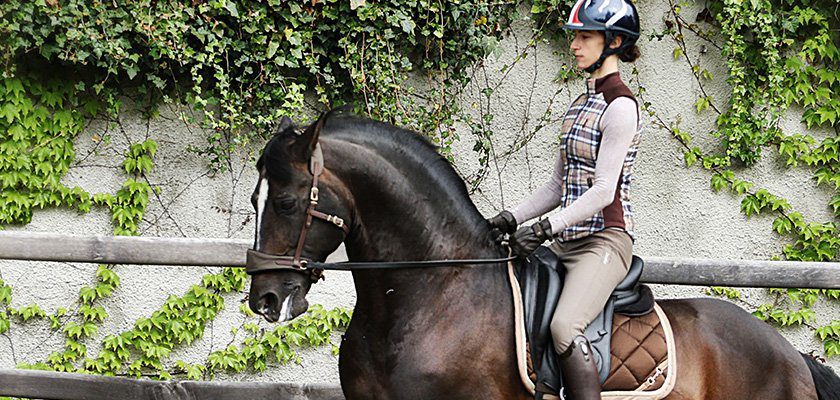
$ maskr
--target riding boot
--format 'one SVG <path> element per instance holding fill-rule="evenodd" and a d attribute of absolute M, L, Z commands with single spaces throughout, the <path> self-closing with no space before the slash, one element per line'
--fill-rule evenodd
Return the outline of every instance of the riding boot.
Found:
<path fill-rule="evenodd" d="M 601 388 L 599 376 L 589 341 L 586 337 L 580 335 L 575 337 L 570 346 L 564 353 L 560 355 L 560 361 L 564 388 L 562 392 L 562 397 L 568 400 L 601 400 Z"/>

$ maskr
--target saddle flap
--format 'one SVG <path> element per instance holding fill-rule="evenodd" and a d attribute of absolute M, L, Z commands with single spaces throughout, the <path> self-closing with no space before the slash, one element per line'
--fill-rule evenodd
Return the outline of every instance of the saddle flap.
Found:
<path fill-rule="evenodd" d="M 557 270 L 558 258 L 551 250 L 546 247 L 541 246 L 516 268 L 522 296 L 525 324 L 530 350 L 530 357 L 533 369 L 537 372 L 537 387 L 546 393 L 559 390 L 560 386 L 560 374 L 550 330 L 550 325 L 562 288 L 563 279 L 562 272 Z"/>
<path fill-rule="evenodd" d="M 610 363 L 611 333 L 613 325 L 613 309 L 614 299 L 610 297 L 604 309 L 590 324 L 586 329 L 584 335 L 589 341 L 595 358 L 595 362 L 599 373 L 600 382 L 603 384 L 606 380 L 610 371 Z"/>

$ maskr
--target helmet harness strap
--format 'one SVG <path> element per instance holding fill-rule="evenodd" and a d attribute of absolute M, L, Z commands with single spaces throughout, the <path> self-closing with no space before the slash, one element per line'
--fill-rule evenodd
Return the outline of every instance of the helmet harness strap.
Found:
<path fill-rule="evenodd" d="M 610 45 L 614 40 L 617 35 L 613 32 L 609 30 L 603 31 L 605 39 L 604 48 L 598 60 L 597 60 L 592 64 L 588 67 L 585 68 L 585 72 L 592 73 L 600 68 L 607 57 L 614 54 L 620 54 L 629 46 L 626 46 L 626 40 L 622 36 L 622 44 L 616 48 L 611 48 Z"/>

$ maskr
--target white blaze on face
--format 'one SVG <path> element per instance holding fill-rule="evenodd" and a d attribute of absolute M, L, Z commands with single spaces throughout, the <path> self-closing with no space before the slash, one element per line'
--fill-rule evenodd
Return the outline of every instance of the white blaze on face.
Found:
<path fill-rule="evenodd" d="M 263 214 L 265 210 L 268 197 L 269 186 L 267 178 L 264 177 L 259 181 L 258 192 L 256 216 L 256 225 L 255 244 L 254 248 L 259 250 L 260 240 L 260 233 L 261 225 Z"/>
<path fill-rule="evenodd" d="M 286 321 L 290 319 L 290 314 L 291 312 L 289 306 L 291 302 L 293 293 L 290 293 L 285 299 L 282 304 L 278 322 L 282 322 Z"/>

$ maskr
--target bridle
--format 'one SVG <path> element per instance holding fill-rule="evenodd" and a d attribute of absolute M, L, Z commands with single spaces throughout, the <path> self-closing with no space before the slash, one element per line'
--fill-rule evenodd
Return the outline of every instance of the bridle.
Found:
<path fill-rule="evenodd" d="M 319 177 L 323 171 L 323 154 L 319 143 L 317 143 L 310 159 L 309 169 L 313 176 L 309 197 L 309 204 L 306 210 L 306 215 L 293 256 L 285 255 L 273 255 L 261 252 L 254 249 L 249 249 L 246 258 L 246 273 L 251 274 L 264 271 L 289 269 L 304 272 L 309 269 L 313 282 L 323 277 L 323 268 L 308 268 L 309 265 L 315 263 L 311 259 L 302 257 L 303 248 L 314 217 L 328 222 L 343 230 L 345 239 L 351 230 L 342 218 L 316 210 L 319 199 L 319 190 L 318 185 Z"/>
<path fill-rule="evenodd" d="M 318 186 L 319 178 L 324 168 L 323 154 L 319 143 L 317 142 L 310 158 L 309 169 L 313 176 L 309 199 L 310 201 L 306 211 L 306 217 L 299 236 L 298 242 L 293 255 L 275 255 L 266 253 L 253 249 L 248 249 L 246 259 L 246 271 L 250 276 L 262 272 L 288 270 L 310 274 L 310 279 L 313 283 L 323 278 L 323 270 L 383 269 L 400 268 L 436 267 L 459 265 L 478 264 L 494 264 L 514 260 L 515 256 L 505 258 L 485 259 L 471 259 L 449 260 L 359 262 L 348 262 L 330 263 L 318 262 L 302 256 L 303 247 L 314 218 L 320 219 L 328 222 L 342 230 L 345 238 L 350 234 L 350 228 L 343 218 L 316 210 L 319 199 L 319 190 Z M 324 116 L 315 125 L 315 129 L 319 129 L 323 124 Z"/>

